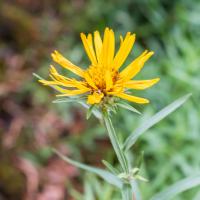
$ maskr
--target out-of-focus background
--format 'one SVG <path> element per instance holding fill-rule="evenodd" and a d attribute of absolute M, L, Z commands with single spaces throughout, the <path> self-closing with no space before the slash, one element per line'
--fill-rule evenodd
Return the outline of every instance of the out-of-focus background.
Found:
<path fill-rule="evenodd" d="M 50 53 L 56 49 L 63 53 L 66 57 L 78 65 L 88 67 L 88 60 L 79 37 L 79 32 L 92 32 L 99 29 L 102 33 L 106 26 L 113 28 L 118 36 L 129 31 L 137 33 L 137 39 L 134 49 L 129 57 L 129 62 L 145 49 L 154 50 L 156 55 L 147 62 L 141 74 L 137 78 L 146 79 L 160 76 L 161 80 L 155 87 L 137 94 L 151 99 L 151 104 L 143 106 L 133 105 L 143 112 L 141 117 L 124 110 L 119 110 L 117 116 L 113 116 L 113 121 L 120 137 L 125 138 L 140 123 L 177 98 L 187 93 L 193 93 L 192 97 L 184 106 L 147 132 L 131 150 L 132 158 L 144 150 L 144 161 L 142 175 L 149 179 L 149 183 L 139 182 L 139 186 L 144 200 L 148 200 L 152 195 L 169 185 L 180 179 L 194 174 L 200 170 L 200 105 L 200 0 L 177 0 L 173 1 L 165 0 L 100 0 L 56 0 L 44 0 L 40 1 L 24 0 L 8 0 L 0 2 L 0 200 L 83 200 L 95 199 L 100 200 L 121 199 L 115 189 L 95 176 L 85 173 L 65 163 L 52 153 L 50 147 L 55 147 L 67 155 L 77 160 L 94 166 L 103 167 L 101 160 L 106 159 L 113 163 L 117 162 L 105 130 L 93 116 L 90 120 L 85 119 L 86 110 L 75 104 L 52 104 L 56 93 L 49 88 L 40 85 L 31 73 L 35 72 L 46 78 L 48 74 L 48 68 L 51 63 Z M 175 200 L 200 200 L 199 188 L 195 188 L 178 196 Z M 63 73 L 70 76 L 69 72 L 64 69 Z"/>

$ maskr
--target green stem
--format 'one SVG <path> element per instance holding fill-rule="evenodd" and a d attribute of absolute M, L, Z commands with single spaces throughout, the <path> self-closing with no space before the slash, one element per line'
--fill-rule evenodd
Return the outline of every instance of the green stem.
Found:
<path fill-rule="evenodd" d="M 110 118 L 108 115 L 107 111 L 105 114 L 104 112 L 103 118 L 106 128 L 108 132 L 109 137 L 115 152 L 121 166 L 124 172 L 128 174 L 129 172 L 128 165 L 124 152 L 123 152 L 118 139 L 115 131 Z"/>
<path fill-rule="evenodd" d="M 130 184 L 125 183 L 123 186 L 121 193 L 122 193 L 122 199 L 125 200 L 132 200 L 133 198 L 133 196 Z"/>
<path fill-rule="evenodd" d="M 129 171 L 128 162 L 126 158 L 125 154 L 122 149 L 116 133 L 114 128 L 112 124 L 112 122 L 108 114 L 108 112 L 105 112 L 103 116 L 104 123 L 106 128 L 108 132 L 109 137 L 112 144 L 114 150 L 121 166 L 121 169 L 122 167 L 124 173 L 129 174 Z M 129 183 L 125 183 L 123 186 L 121 193 L 122 193 L 122 199 L 125 200 L 132 200 L 132 192 L 131 187 Z"/>

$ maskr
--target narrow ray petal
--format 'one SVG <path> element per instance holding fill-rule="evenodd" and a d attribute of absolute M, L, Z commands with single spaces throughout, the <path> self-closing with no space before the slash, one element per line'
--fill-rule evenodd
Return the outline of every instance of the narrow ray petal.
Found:
<path fill-rule="evenodd" d="M 85 86 L 84 87 L 84 83 L 80 81 L 78 81 L 71 79 L 73 80 L 67 81 L 66 80 L 62 81 L 57 80 L 51 81 L 43 80 L 39 80 L 39 82 L 43 83 L 43 84 L 48 86 L 55 85 L 64 87 L 69 88 L 76 88 L 81 90 L 85 90 L 89 89 Z"/>
<path fill-rule="evenodd" d="M 68 84 L 57 81 L 52 81 L 40 80 L 38 81 L 42 83 L 42 84 L 47 86 L 56 85 L 67 87 L 73 87 L 75 86 L 69 83 Z"/>
<path fill-rule="evenodd" d="M 112 78 L 111 73 L 110 71 L 106 71 L 105 77 L 106 85 L 106 90 L 109 91 L 113 86 L 113 82 Z"/>
<path fill-rule="evenodd" d="M 112 67 L 111 63 L 113 62 L 115 47 L 115 38 L 114 33 L 112 29 L 106 28 L 105 30 L 103 43 L 103 47 L 102 54 L 103 52 L 102 58 L 102 62 L 103 66 L 107 68 L 108 69 Z"/>
<path fill-rule="evenodd" d="M 51 55 L 54 61 L 59 64 L 63 67 L 69 70 L 75 74 L 81 77 L 83 77 L 84 71 L 85 70 L 83 70 L 79 67 L 73 64 L 59 53 L 58 51 L 54 51 Z"/>
<path fill-rule="evenodd" d="M 84 75 L 84 77 L 86 81 L 92 88 L 97 89 L 98 89 L 94 82 L 88 73 L 86 72 Z"/>
<path fill-rule="evenodd" d="M 117 70 L 121 67 L 124 62 L 129 54 L 132 48 L 135 41 L 135 34 L 133 34 L 131 35 L 129 31 L 126 35 L 125 39 L 122 41 L 119 49 L 113 61 L 113 62 L 112 66 Z"/>
<path fill-rule="evenodd" d="M 62 88 L 58 86 L 55 88 L 55 89 L 64 94 L 61 94 L 55 95 L 59 97 L 64 96 L 71 96 L 83 94 L 89 91 L 89 89 L 85 90 L 87 89 L 83 90 L 85 89 L 81 90 L 67 90 Z"/>
<path fill-rule="evenodd" d="M 109 28 L 106 28 L 104 32 L 103 44 L 102 48 L 101 57 L 101 62 L 104 68 L 107 68 L 108 66 L 107 57 L 108 59 L 108 53 L 109 39 Z"/>
<path fill-rule="evenodd" d="M 100 36 L 100 33 L 97 31 L 95 31 L 94 34 L 94 42 L 96 55 L 98 62 L 99 64 L 100 62 L 100 57 L 102 49 L 102 40 Z"/>
<path fill-rule="evenodd" d="M 140 104 L 144 104 L 149 103 L 149 100 L 144 98 L 134 96 L 123 93 L 117 93 L 119 94 L 115 94 L 113 95 L 129 101 Z"/>
<path fill-rule="evenodd" d="M 69 81 L 70 79 L 60 74 L 59 73 L 53 65 L 50 65 L 50 70 L 49 70 L 51 75 L 55 78 L 53 80 L 55 79 L 61 81 L 59 80 L 64 80 Z"/>
<path fill-rule="evenodd" d="M 82 90 L 88 90 L 89 88 L 85 86 L 85 83 L 80 81 L 74 80 L 72 80 L 72 83 L 74 86 L 75 87 Z"/>
<path fill-rule="evenodd" d="M 112 68 L 110 67 L 112 67 L 111 64 L 113 61 L 115 50 L 115 37 L 114 33 L 112 29 L 110 29 L 109 34 L 108 49 L 107 61 L 108 67 Z"/>
<path fill-rule="evenodd" d="M 86 52 L 90 60 L 93 65 L 97 64 L 97 62 L 94 50 L 92 39 L 92 35 L 90 34 L 89 33 L 87 38 L 86 35 L 83 33 L 80 34 L 84 47 Z"/>
<path fill-rule="evenodd" d="M 58 73 L 58 72 L 54 66 L 52 64 L 50 67 L 50 75 L 49 76 L 53 79 L 51 80 L 64 82 L 68 84 L 70 80 L 69 78 L 65 77 Z"/>
<path fill-rule="evenodd" d="M 138 74 L 143 67 L 145 63 L 145 62 L 155 53 L 151 51 L 151 52 L 144 51 L 142 54 L 131 63 L 120 73 L 120 77 L 126 80 L 130 80 L 131 79 Z"/>
<path fill-rule="evenodd" d="M 65 87 L 71 87 L 81 89 L 87 89 L 86 85 L 85 85 L 86 83 L 82 81 L 80 81 L 73 79 L 65 77 L 59 74 L 54 66 L 51 65 L 50 68 L 50 75 L 49 75 L 52 79 L 52 81 L 43 80 L 39 80 L 39 82 L 43 83 L 45 85 L 49 85 L 49 86 L 53 85 L 57 85 Z"/>
<path fill-rule="evenodd" d="M 122 45 L 124 40 L 122 35 L 120 35 L 120 47 Z"/>
<path fill-rule="evenodd" d="M 50 72 L 50 76 L 54 81 L 59 83 L 61 86 L 61 84 L 66 87 L 75 87 L 79 89 L 85 89 L 87 88 L 83 85 L 86 84 L 82 81 L 80 81 L 73 79 L 65 77 L 59 74 L 54 66 L 51 65 Z"/>
<path fill-rule="evenodd" d="M 139 90 L 143 90 L 152 86 L 157 83 L 160 79 L 161 78 L 154 78 L 156 79 L 146 80 L 131 80 L 126 82 L 124 86 L 127 88 Z"/>

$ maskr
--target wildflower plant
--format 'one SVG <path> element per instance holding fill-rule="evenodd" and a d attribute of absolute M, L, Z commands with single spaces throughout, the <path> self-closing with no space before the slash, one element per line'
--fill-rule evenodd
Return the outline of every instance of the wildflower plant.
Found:
<path fill-rule="evenodd" d="M 139 56 L 126 66 L 122 68 L 125 61 L 131 51 L 135 41 L 135 34 L 128 32 L 124 38 L 120 35 L 120 45 L 118 51 L 115 51 L 115 35 L 112 29 L 106 28 L 102 39 L 99 32 L 95 31 L 93 35 L 81 33 L 81 38 L 86 52 L 91 62 L 87 69 L 84 69 L 71 63 L 68 59 L 61 55 L 57 50 L 52 53 L 53 61 L 61 66 L 75 74 L 77 78 L 73 78 L 67 77 L 59 73 L 53 65 L 50 66 L 50 80 L 45 80 L 38 75 L 34 74 L 43 85 L 49 86 L 58 91 L 57 98 L 53 103 L 76 102 L 87 108 L 87 119 L 93 114 L 103 121 L 120 166 L 120 168 L 116 168 L 107 161 L 102 161 L 107 170 L 97 168 L 83 164 L 66 157 L 56 150 L 53 150 L 63 159 L 69 163 L 87 171 L 94 173 L 102 178 L 109 183 L 120 189 L 123 200 L 142 199 L 138 191 L 136 181 L 148 181 L 140 173 L 140 167 L 142 162 L 143 154 L 139 158 L 139 162 L 132 165 L 127 156 L 127 152 L 135 143 L 140 136 L 147 130 L 179 107 L 190 97 L 190 94 L 180 98 L 169 105 L 157 113 L 138 127 L 123 143 L 120 142 L 111 120 L 111 115 L 115 114 L 118 106 L 140 114 L 140 112 L 132 106 L 123 101 L 127 101 L 139 104 L 145 104 L 150 103 L 148 99 L 132 95 L 131 91 L 138 90 L 143 90 L 152 86 L 158 82 L 160 78 L 155 78 L 148 80 L 136 80 L 135 77 L 142 69 L 145 63 L 154 53 L 146 50 Z M 160 200 L 164 199 L 165 194 L 161 193 L 154 196 L 151 200 Z M 181 191 L 175 190 L 172 191 L 172 197 Z M 194 184 L 189 184 L 182 191 L 196 185 Z M 187 179 L 182 185 L 191 181 L 191 179 Z M 200 182 L 200 178 L 195 182 L 197 186 Z"/>

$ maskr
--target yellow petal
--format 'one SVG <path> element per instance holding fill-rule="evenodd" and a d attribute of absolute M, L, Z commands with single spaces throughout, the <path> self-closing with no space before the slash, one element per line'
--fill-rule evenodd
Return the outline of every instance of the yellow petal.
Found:
<path fill-rule="evenodd" d="M 115 37 L 114 33 L 112 29 L 110 29 L 109 34 L 108 48 L 107 52 L 108 51 L 107 59 L 107 63 L 108 67 L 111 67 L 111 64 L 113 61 L 115 50 Z"/>
<path fill-rule="evenodd" d="M 111 73 L 110 71 L 106 71 L 105 77 L 106 85 L 106 91 L 109 91 L 113 86 L 113 82 L 112 78 Z"/>
<path fill-rule="evenodd" d="M 120 36 L 120 47 L 122 45 L 124 40 L 121 34 Z"/>
<path fill-rule="evenodd" d="M 102 63 L 105 68 L 107 68 L 107 69 L 112 67 L 111 64 L 113 61 L 114 54 L 115 48 L 115 38 L 114 33 L 112 29 L 106 28 L 105 30 L 103 43 L 102 54 Z"/>
<path fill-rule="evenodd" d="M 91 104 L 96 104 L 100 103 L 101 99 L 105 96 L 104 95 L 103 93 L 94 92 L 94 93 L 88 96 L 87 103 L 93 105 Z"/>
<path fill-rule="evenodd" d="M 144 104 L 149 103 L 149 100 L 144 98 L 134 96 L 123 93 L 117 93 L 119 94 L 115 94 L 113 95 L 129 101 L 140 104 Z"/>
<path fill-rule="evenodd" d="M 57 81 L 50 81 L 44 80 L 40 80 L 38 81 L 44 85 L 50 86 L 53 85 L 57 85 L 67 87 L 73 87 L 75 86 L 69 83 L 70 84 L 68 84 Z"/>
<path fill-rule="evenodd" d="M 100 36 L 100 33 L 97 31 L 95 31 L 94 34 L 94 43 L 95 47 L 96 55 L 98 62 L 100 62 L 100 57 L 102 49 L 102 40 Z"/>
<path fill-rule="evenodd" d="M 51 73 L 50 76 L 54 81 L 53 85 L 58 85 L 66 87 L 72 87 L 80 89 L 87 89 L 86 85 L 85 87 L 85 82 L 76 80 L 74 79 L 68 78 L 61 75 L 57 72 L 56 68 L 51 65 L 50 72 Z M 52 81 L 49 81 L 49 83 L 45 82 L 46 85 L 51 85 L 52 83 Z"/>
<path fill-rule="evenodd" d="M 85 93 L 89 91 L 89 89 L 85 90 L 87 89 L 83 90 L 85 89 L 79 90 L 67 90 L 62 88 L 58 86 L 56 86 L 55 89 L 62 93 L 63 93 L 65 94 L 61 94 L 55 95 L 60 97 L 63 96 L 72 96 L 81 94 Z"/>
<path fill-rule="evenodd" d="M 95 83 L 90 76 L 88 72 L 85 72 L 84 77 L 86 81 L 88 84 L 89 85 L 93 88 L 96 89 L 98 89 L 96 85 L 95 84 Z"/>
<path fill-rule="evenodd" d="M 50 71 L 49 69 L 50 73 L 50 78 L 51 76 L 53 80 L 60 81 L 69 81 L 70 79 L 66 77 L 61 75 L 62 74 L 59 74 L 55 67 L 52 65 L 50 65 Z"/>
<path fill-rule="evenodd" d="M 156 79 L 146 80 L 131 80 L 126 82 L 124 86 L 127 88 L 139 90 L 142 90 L 150 87 L 157 83 L 160 79 L 161 78 L 154 78 Z"/>
<path fill-rule="evenodd" d="M 51 64 L 50 73 L 50 77 L 55 81 L 63 82 L 64 83 L 69 84 L 73 79 L 68 78 L 58 73 L 56 69 Z"/>
<path fill-rule="evenodd" d="M 131 63 L 120 73 L 120 77 L 126 80 L 130 80 L 131 79 L 138 74 L 143 67 L 145 63 L 145 62 L 155 53 L 151 51 L 151 52 L 144 51 L 142 54 Z"/>
<path fill-rule="evenodd" d="M 121 38 L 121 44 L 119 49 L 113 61 L 112 66 L 117 70 L 119 69 L 126 59 L 130 52 L 132 48 L 135 41 L 135 34 L 133 34 L 131 35 L 129 31 L 126 35 L 125 40 L 124 38 L 123 42 Z"/>
<path fill-rule="evenodd" d="M 72 78 L 71 84 L 75 86 L 74 87 L 79 89 L 82 90 L 88 90 L 88 87 L 86 87 L 85 82 L 74 80 Z"/>
<path fill-rule="evenodd" d="M 83 33 L 80 34 L 84 47 L 86 52 L 90 60 L 93 65 L 97 64 L 97 62 L 94 50 L 92 39 L 92 35 L 90 34 L 89 33 L 87 38 L 86 35 Z"/>
<path fill-rule="evenodd" d="M 54 51 L 51 55 L 54 61 L 59 64 L 63 67 L 69 70 L 77 75 L 81 77 L 83 77 L 84 71 L 79 67 L 73 64 L 59 53 L 58 51 Z"/>
<path fill-rule="evenodd" d="M 109 28 L 105 28 L 103 42 L 102 50 L 101 55 L 101 62 L 104 68 L 106 68 L 108 66 L 107 63 L 108 52 L 109 38 Z"/>
<path fill-rule="evenodd" d="M 43 80 L 39 80 L 39 82 L 44 83 L 42 84 L 51 86 L 53 85 L 55 88 L 55 85 L 59 86 L 68 87 L 66 88 L 71 87 L 73 87 L 74 88 L 87 90 L 88 88 L 86 87 L 86 83 L 82 81 L 80 81 L 73 79 L 68 78 L 63 76 L 59 74 L 55 68 L 56 67 L 51 66 L 50 71 L 50 76 L 52 79 L 52 81 Z"/>

